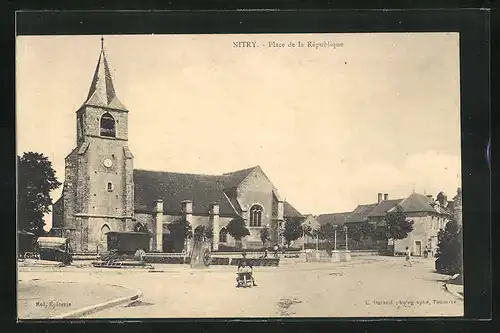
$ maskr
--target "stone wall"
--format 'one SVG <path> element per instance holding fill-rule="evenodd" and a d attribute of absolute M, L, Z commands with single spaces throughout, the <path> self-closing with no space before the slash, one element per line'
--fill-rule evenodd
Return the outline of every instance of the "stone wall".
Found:
<path fill-rule="evenodd" d="M 83 117 L 85 131 L 84 135 L 100 136 L 100 120 L 103 115 L 108 112 L 112 115 L 115 120 L 115 126 L 116 138 L 120 140 L 128 140 L 128 114 L 127 112 L 112 110 L 104 110 L 101 108 L 86 106 L 78 112 L 84 112 L 84 119 Z"/>

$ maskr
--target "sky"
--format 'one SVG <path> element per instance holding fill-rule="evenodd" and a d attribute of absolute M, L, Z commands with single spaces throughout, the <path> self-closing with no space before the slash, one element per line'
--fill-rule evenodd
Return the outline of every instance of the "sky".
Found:
<path fill-rule="evenodd" d="M 388 193 L 390 198 L 404 198 L 414 191 L 434 195 L 443 190 L 451 200 L 461 183 L 459 77 L 459 35 L 455 33 L 360 34 L 203 35 L 124 35 L 104 36 L 104 44 L 117 96 L 129 110 L 129 146 L 134 156 L 134 168 L 176 172 L 218 174 L 260 165 L 284 198 L 301 212 L 314 214 L 351 211 L 359 204 L 376 202 L 378 192 Z M 16 83 L 17 153 L 39 151 L 50 158 L 59 180 L 64 180 L 64 158 L 76 145 L 76 112 L 87 96 L 101 47 L 100 36 L 24 36 L 16 38 Z M 256 48 L 234 48 L 234 41 L 256 41 Z M 337 47 L 308 47 L 307 41 L 336 43 Z M 286 47 L 270 47 L 269 42 L 284 43 Z M 51 194 L 55 201 L 60 195 L 62 187 Z M 50 213 L 46 217 L 47 229 L 51 224 Z"/>

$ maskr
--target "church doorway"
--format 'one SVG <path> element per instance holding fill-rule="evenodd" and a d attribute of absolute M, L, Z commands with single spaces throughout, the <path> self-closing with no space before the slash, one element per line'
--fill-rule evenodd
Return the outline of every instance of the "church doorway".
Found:
<path fill-rule="evenodd" d="M 100 234 L 100 238 L 97 251 L 100 252 L 108 251 L 107 250 L 107 233 L 111 231 L 110 230 L 109 225 L 105 224 L 101 227 Z"/>

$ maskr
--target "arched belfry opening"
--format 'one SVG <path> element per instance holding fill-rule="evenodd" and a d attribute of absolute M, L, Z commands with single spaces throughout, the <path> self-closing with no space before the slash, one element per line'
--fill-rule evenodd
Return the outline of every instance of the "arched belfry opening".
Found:
<path fill-rule="evenodd" d="M 100 123 L 100 135 L 106 137 L 116 137 L 116 126 L 114 117 L 109 113 L 105 113 L 101 118 Z"/>

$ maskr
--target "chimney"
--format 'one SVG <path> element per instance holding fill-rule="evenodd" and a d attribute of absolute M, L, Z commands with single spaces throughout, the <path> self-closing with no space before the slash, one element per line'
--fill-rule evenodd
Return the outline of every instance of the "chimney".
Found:
<path fill-rule="evenodd" d="M 378 193 L 377 196 L 377 203 L 380 203 L 382 200 L 382 193 Z"/>
<path fill-rule="evenodd" d="M 384 200 L 388 200 L 388 193 L 385 193 L 384 196 Z"/>

